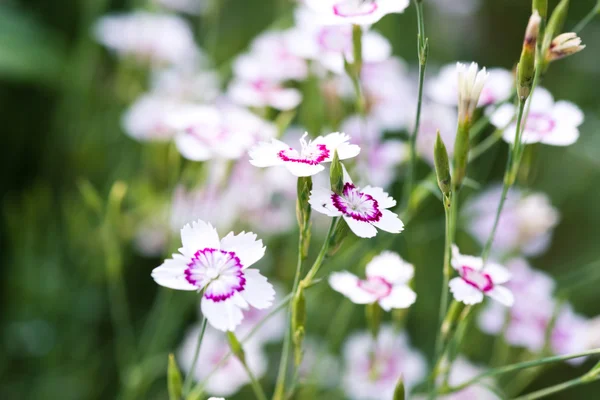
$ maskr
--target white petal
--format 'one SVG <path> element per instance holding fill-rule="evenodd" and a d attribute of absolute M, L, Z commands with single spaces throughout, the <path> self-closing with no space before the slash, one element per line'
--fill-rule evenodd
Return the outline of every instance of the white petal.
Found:
<path fill-rule="evenodd" d="M 285 167 L 295 176 L 300 177 L 304 177 L 313 176 L 324 170 L 325 168 L 322 164 L 313 165 L 297 162 L 293 162 L 284 162 Z"/>
<path fill-rule="evenodd" d="M 196 286 L 187 281 L 184 272 L 187 268 L 186 264 L 180 260 L 168 259 L 161 265 L 153 270 L 151 276 L 159 285 L 173 289 L 191 291 L 200 289 L 201 287 Z"/>
<path fill-rule="evenodd" d="M 253 307 L 259 309 L 264 309 L 271 306 L 275 297 L 275 291 L 272 285 L 267 280 L 257 269 L 248 269 L 243 272 L 247 281 L 243 291 L 239 294 Z"/>
<path fill-rule="evenodd" d="M 381 208 L 391 208 L 396 205 L 396 201 L 390 196 L 380 187 L 376 187 L 366 186 L 361 191 L 372 196 L 378 203 Z"/>
<path fill-rule="evenodd" d="M 478 257 L 466 255 L 461 254 L 458 247 L 454 244 L 452 247 L 452 256 L 451 263 L 454 269 L 458 270 L 464 266 L 466 266 L 475 270 L 481 270 L 483 266 L 483 260 Z"/>
<path fill-rule="evenodd" d="M 240 105 L 251 107 L 264 107 L 266 104 L 263 97 L 251 85 L 241 81 L 234 81 L 229 85 L 227 94 L 230 99 L 234 102 Z"/>
<path fill-rule="evenodd" d="M 511 274 L 508 269 L 501 265 L 492 262 L 488 262 L 485 266 L 482 271 L 490 276 L 494 285 L 501 284 L 506 282 L 510 280 Z"/>
<path fill-rule="evenodd" d="M 273 92 L 270 97 L 270 105 L 274 108 L 280 110 L 291 110 L 295 108 L 299 105 L 302 100 L 302 95 L 298 90 L 289 88 L 287 89 L 283 89 Z"/>
<path fill-rule="evenodd" d="M 380 277 L 393 284 L 407 283 L 414 275 L 414 267 L 405 261 L 396 253 L 389 251 L 385 251 L 375 257 L 366 265 L 366 276 L 370 278 L 373 277 Z"/>
<path fill-rule="evenodd" d="M 211 159 L 213 154 L 211 148 L 204 142 L 193 135 L 184 132 L 176 134 L 175 139 L 175 143 L 178 150 L 184 158 L 194 161 L 205 161 Z"/>
<path fill-rule="evenodd" d="M 515 142 L 516 132 L 516 123 L 512 123 L 504 130 L 503 135 L 503 140 L 507 143 L 512 144 Z M 524 134 L 526 134 L 526 131 L 524 131 Z M 525 142 L 524 140 L 521 141 Z"/>
<path fill-rule="evenodd" d="M 501 286 L 495 286 L 493 289 L 486 293 L 486 295 L 492 298 L 505 306 L 510 307 L 514 304 L 514 297 L 512 292 L 508 288 Z"/>
<path fill-rule="evenodd" d="M 407 308 L 413 304 L 416 300 L 416 293 L 406 285 L 397 285 L 399 286 L 394 286 L 390 294 L 386 297 L 380 300 L 379 303 L 384 310 L 389 311 L 390 309 Z"/>
<path fill-rule="evenodd" d="M 337 148 L 338 156 L 340 160 L 343 160 L 355 157 L 359 154 L 361 150 L 359 146 L 354 144 L 347 143 L 343 143 Z"/>
<path fill-rule="evenodd" d="M 235 304 L 235 300 L 231 298 L 218 302 L 203 297 L 201 304 L 201 311 L 211 325 L 215 328 L 222 331 L 232 331 L 243 321 L 243 314 L 241 309 Z"/>
<path fill-rule="evenodd" d="M 565 100 L 556 102 L 552 111 L 552 117 L 558 121 L 562 124 L 566 124 L 571 125 L 576 127 L 580 125 L 584 122 L 584 113 L 574 104 Z"/>
<path fill-rule="evenodd" d="M 374 226 L 367 222 L 355 220 L 351 217 L 344 215 L 343 217 L 345 221 L 354 234 L 359 237 L 366 238 L 371 238 L 377 235 L 377 230 Z"/>
<path fill-rule="evenodd" d="M 216 230 L 212 225 L 201 220 L 198 220 L 186 225 L 181 229 L 182 248 L 181 251 L 184 255 L 192 257 L 198 250 L 200 250 L 207 248 L 220 249 L 220 246 L 218 234 Z"/>
<path fill-rule="evenodd" d="M 330 286 L 336 291 L 342 294 L 351 300 L 354 304 L 369 304 L 374 302 L 378 299 L 372 294 L 362 289 L 359 285 L 359 278 L 352 274 L 346 271 L 335 272 L 330 275 L 329 280 Z"/>
<path fill-rule="evenodd" d="M 384 36 L 374 31 L 368 31 L 363 33 L 363 55 L 363 61 L 367 63 L 385 61 L 390 57 L 392 50 L 390 43 Z"/>
<path fill-rule="evenodd" d="M 311 191 L 309 199 L 309 204 L 311 205 L 312 209 L 325 215 L 333 217 L 342 215 L 342 213 L 333 205 L 332 196 L 333 193 L 328 189 L 320 188 L 316 188 Z"/>
<path fill-rule="evenodd" d="M 272 139 L 271 142 L 262 142 L 253 147 L 249 152 L 250 160 L 251 164 L 257 167 L 268 167 L 283 164 L 283 160 L 280 159 L 278 155 L 280 151 L 289 149 L 290 147 L 286 144 L 276 139 Z"/>
<path fill-rule="evenodd" d="M 237 235 L 234 235 L 232 231 L 221 240 L 220 249 L 227 251 L 233 251 L 240 260 L 243 268 L 245 269 L 255 263 L 263 257 L 266 249 L 263 245 L 262 240 L 257 240 L 257 235 L 251 232 L 242 232 Z"/>
<path fill-rule="evenodd" d="M 574 144 L 578 139 L 580 135 L 579 131 L 576 127 L 570 126 L 565 126 L 559 123 L 551 132 L 547 134 L 542 136 L 540 141 L 545 144 L 557 146 L 568 146 Z"/>
<path fill-rule="evenodd" d="M 530 111 L 539 111 L 545 113 L 552 108 L 554 104 L 554 100 L 552 94 L 546 89 L 541 87 L 537 87 L 532 96 Z"/>
<path fill-rule="evenodd" d="M 450 290 L 456 300 L 465 303 L 463 304 L 471 305 L 479 303 L 483 301 L 483 293 L 474 287 L 467 283 L 461 278 L 457 277 L 452 279 L 449 283 Z"/>
<path fill-rule="evenodd" d="M 502 104 L 497 110 L 493 112 L 490 118 L 491 123 L 498 128 L 502 129 L 511 123 L 516 114 L 515 107 L 510 104 Z"/>
<path fill-rule="evenodd" d="M 338 156 L 343 159 L 339 153 L 339 148 L 344 144 L 348 144 L 350 137 L 343 133 L 338 132 L 334 132 L 324 136 L 320 136 L 313 140 L 312 143 L 313 145 L 324 144 L 330 152 L 330 156 L 325 161 L 332 161 L 333 157 L 334 150 L 338 150 Z"/>
<path fill-rule="evenodd" d="M 379 221 L 372 223 L 377 227 L 382 230 L 392 233 L 399 233 L 404 230 L 404 226 L 403 222 L 399 219 L 398 215 L 388 210 L 383 209 L 385 210 L 381 210 L 382 216 Z"/>

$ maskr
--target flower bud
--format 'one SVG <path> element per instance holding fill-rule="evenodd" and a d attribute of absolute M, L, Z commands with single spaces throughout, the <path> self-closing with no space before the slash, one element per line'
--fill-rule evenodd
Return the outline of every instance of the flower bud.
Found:
<path fill-rule="evenodd" d="M 309 199 L 312 188 L 312 177 L 299 177 L 297 183 L 297 192 L 296 213 L 298 225 L 300 230 L 302 258 L 306 258 L 308 254 L 308 250 L 310 242 L 311 230 L 311 223 L 310 219 L 311 213 L 311 207 L 309 203 Z"/>
<path fill-rule="evenodd" d="M 453 186 L 453 190 L 457 192 L 460 188 L 465 177 L 468 163 L 468 155 L 470 148 L 470 126 L 466 123 L 459 123 L 456 136 L 454 148 L 453 171 L 451 182 Z"/>
<path fill-rule="evenodd" d="M 330 168 L 330 183 L 332 191 L 337 194 L 341 194 L 343 190 L 344 184 L 343 178 L 344 172 L 343 167 L 339 159 L 337 149 L 334 153 L 333 159 Z"/>
<path fill-rule="evenodd" d="M 438 129 L 436 140 L 434 147 L 434 161 L 438 185 L 441 191 L 446 198 L 451 193 L 451 177 L 449 164 L 447 151 L 446 147 L 441 138 L 439 130 Z"/>
<path fill-rule="evenodd" d="M 374 302 L 375 303 L 367 304 L 365 309 L 366 317 L 369 329 L 372 335 L 372 337 L 376 339 L 379 333 L 381 322 L 382 310 L 378 303 Z"/>
<path fill-rule="evenodd" d="M 568 11 L 569 5 L 569 0 L 562 0 L 555 8 L 551 15 L 546 28 L 543 45 L 543 51 L 547 51 L 552 41 L 555 37 L 561 33 Z"/>
<path fill-rule="evenodd" d="M 547 20 L 548 4 L 548 0 L 533 0 L 532 3 L 532 12 L 537 11 L 543 21 Z"/>
<path fill-rule="evenodd" d="M 168 359 L 168 368 L 167 372 L 169 400 L 177 400 L 181 399 L 182 395 L 182 377 L 179 369 L 176 363 L 175 358 L 173 354 L 169 354 Z"/>
<path fill-rule="evenodd" d="M 475 110 L 479 101 L 480 96 L 489 74 L 487 73 L 485 68 L 479 69 L 477 63 L 473 63 L 467 68 L 463 63 L 457 63 L 458 81 L 458 114 L 459 122 L 470 124 Z"/>
<path fill-rule="evenodd" d="M 292 328 L 295 359 L 295 365 L 299 366 L 302 360 L 302 345 L 305 333 L 306 313 L 306 303 L 302 284 L 299 285 L 298 291 L 294 297 L 292 308 Z"/>
<path fill-rule="evenodd" d="M 531 91 L 535 73 L 535 58 L 536 46 L 540 30 L 541 18 L 538 12 L 534 11 L 529 20 L 527 27 L 520 59 L 518 66 L 517 83 L 517 89 L 519 97 L 523 100 L 527 99 Z"/>
<path fill-rule="evenodd" d="M 554 61 L 579 52 L 587 46 L 581 44 L 582 40 L 578 37 L 576 33 L 564 33 L 554 38 L 546 52 L 545 58 L 547 63 L 548 62 Z"/>
<path fill-rule="evenodd" d="M 405 388 L 402 375 L 401 375 L 397 383 L 394 393 L 393 400 L 404 400 L 405 398 Z"/>
<path fill-rule="evenodd" d="M 238 358 L 242 363 L 246 363 L 245 357 L 245 353 L 243 349 L 241 344 L 235 335 L 234 332 L 228 331 L 227 334 L 227 338 L 231 351 L 237 359 Z"/>

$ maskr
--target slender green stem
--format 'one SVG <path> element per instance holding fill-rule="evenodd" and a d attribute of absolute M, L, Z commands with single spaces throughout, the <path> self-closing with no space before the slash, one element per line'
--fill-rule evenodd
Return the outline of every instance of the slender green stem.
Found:
<path fill-rule="evenodd" d="M 183 388 L 183 392 L 184 396 L 188 394 L 191 388 L 192 382 L 192 377 L 194 376 L 203 338 L 206 329 L 207 323 L 207 318 L 203 315 L 200 331 L 195 349 L 193 358 L 191 366 L 189 371 L 185 379 Z"/>
<path fill-rule="evenodd" d="M 576 358 L 595 355 L 600 355 L 600 349 L 595 349 L 584 352 L 565 355 L 549 357 L 541 359 L 519 363 L 514 364 L 494 369 L 489 370 L 459 385 L 440 391 L 440 394 L 447 394 L 460 391 L 485 378 L 509 373 L 524 369 L 530 368 L 553 363 L 560 362 Z"/>
<path fill-rule="evenodd" d="M 310 285 L 310 284 L 318 272 L 322 265 L 326 257 L 329 246 L 329 242 L 341 218 L 336 217 L 332 219 L 332 220 L 324 242 L 316 259 L 311 268 L 303 280 L 304 286 Z"/>
<path fill-rule="evenodd" d="M 450 264 L 451 258 L 451 250 L 453 242 L 452 217 L 452 212 L 454 208 L 452 205 L 457 199 L 451 195 L 448 199 L 444 199 L 445 221 L 445 242 L 443 266 L 443 282 L 441 290 L 441 294 L 439 312 L 439 320 L 438 331 L 435 350 L 436 360 L 440 358 L 443 346 L 443 336 L 441 331 L 445 316 L 447 312 L 448 304 L 448 286 L 451 273 L 451 268 Z"/>
<path fill-rule="evenodd" d="M 501 198 L 496 213 L 492 230 L 484 247 L 482 253 L 482 257 L 485 263 L 490 253 L 498 225 L 499 220 L 505 203 L 508 192 L 514 182 L 514 178 L 513 175 L 515 170 L 518 170 L 518 156 L 520 145 L 522 129 L 521 128 L 526 102 L 523 100 L 519 100 L 517 120 L 515 137 L 513 147 L 510 149 L 506 165 L 503 188 Z"/>
<path fill-rule="evenodd" d="M 514 400 L 532 400 L 541 398 L 566 390 L 578 386 L 590 383 L 595 381 L 600 380 L 600 376 L 595 376 L 591 378 L 588 378 L 585 376 L 576 378 L 553 386 L 533 392 L 529 394 L 515 398 Z"/>
<path fill-rule="evenodd" d="M 472 148 L 469 154 L 469 161 L 471 162 L 477 159 L 499 141 L 501 140 L 504 130 L 502 129 L 496 129 L 492 134 L 483 140 L 476 146 Z"/>
<path fill-rule="evenodd" d="M 258 400 L 267 400 L 267 398 L 263 389 L 256 377 L 251 370 L 248 365 L 245 359 L 241 361 L 243 366 L 249 377 L 251 381 L 251 385 L 255 395 Z"/>
<path fill-rule="evenodd" d="M 576 34 L 582 31 L 596 16 L 600 15 L 600 2 L 598 2 L 582 20 L 577 24 L 573 30 Z"/>
<path fill-rule="evenodd" d="M 419 62 L 418 94 L 417 101 L 417 106 L 414 125 L 409 145 L 410 151 L 410 158 L 406 181 L 406 188 L 404 189 L 402 205 L 405 209 L 410 203 L 414 184 L 416 180 L 416 175 L 417 157 L 416 146 L 417 138 L 420 126 L 420 121 L 421 117 L 424 81 L 428 55 L 428 45 L 425 36 L 425 32 L 422 1 L 415 1 L 415 5 L 417 14 L 418 36 L 417 38 Z"/>

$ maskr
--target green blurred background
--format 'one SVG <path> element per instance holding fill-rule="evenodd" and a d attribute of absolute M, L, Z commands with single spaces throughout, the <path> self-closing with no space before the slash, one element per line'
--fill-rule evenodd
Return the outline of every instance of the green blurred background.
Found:
<path fill-rule="evenodd" d="M 144 1 L 62 0 L 1 0 L 0 5 L 0 113 L 5 144 L 0 149 L 1 199 L 0 251 L 2 263 L 0 286 L 0 399 L 113 399 L 123 386 L 148 385 L 144 398 L 166 398 L 166 353 L 178 344 L 186 326 L 195 319 L 194 300 L 182 293 L 171 294 L 168 305 L 179 311 L 164 322 L 168 331 L 152 344 L 147 360 L 119 378 L 106 281 L 111 278 L 111 267 L 122 271 L 136 335 L 141 333 L 151 308 L 165 306 L 149 273 L 161 260 L 139 257 L 130 244 L 134 228 L 146 215 L 139 205 L 141 196 L 167 197 L 168 177 L 155 166 L 168 155 L 163 145 L 141 144 L 127 137 L 120 128 L 120 116 L 128 101 L 117 92 L 118 61 L 92 39 L 91 26 L 97 18 L 111 11 L 123 11 L 144 6 Z M 586 119 L 579 142 L 568 148 L 539 147 L 527 185 L 547 193 L 563 215 L 549 252 L 531 263 L 559 278 L 600 259 L 600 119 L 600 18 L 595 19 L 581 34 L 587 50 L 554 65 L 543 83 L 557 98 L 573 101 L 585 111 Z M 431 43 L 430 62 L 433 67 L 458 60 L 474 60 L 485 66 L 512 68 L 519 54 L 524 28 L 532 6 L 529 0 L 482 0 L 480 9 L 472 16 L 448 15 L 431 5 L 426 8 L 426 29 Z M 437 269 L 443 246 L 443 209 L 432 196 L 417 219 L 411 221 L 411 232 L 396 239 L 394 246 L 417 267 L 416 288 L 421 300 L 411 309 L 407 326 L 415 345 L 431 357 L 434 338 L 441 276 Z M 251 39 L 283 15 L 291 13 L 292 3 L 279 0 L 223 0 L 218 25 L 217 47 L 208 43 L 202 23 L 191 19 L 216 65 L 221 65 L 246 48 Z M 393 42 L 394 53 L 415 65 L 416 57 L 416 20 L 412 6 L 404 14 L 387 16 L 375 27 Z M 567 292 L 578 312 L 590 316 L 600 315 L 600 267 L 586 270 L 577 289 Z M 501 179 L 507 146 L 500 145 L 473 166 L 473 177 L 481 181 Z M 327 300 L 311 311 L 310 330 L 326 333 L 327 323 L 343 301 L 330 293 Z M 581 367 L 557 366 L 533 383 L 530 390 L 582 375 L 590 366 L 590 361 Z M 125 214 L 104 217 L 101 211 L 116 180 L 124 181 L 129 189 L 124 201 Z M 595 5 L 596 0 L 573 0 L 565 29 L 573 26 Z M 600 383 L 552 397 L 556 399 L 600 399 Z M 464 346 L 475 361 L 489 343 L 489 339 L 477 334 Z M 276 249 L 293 248 L 294 234 L 271 244 Z M 362 311 L 357 308 L 350 328 L 364 326 Z M 273 273 L 285 282 L 293 272 L 277 268 Z M 118 247 L 116 259 L 106 259 L 107 249 Z M 346 268 L 351 260 L 348 255 L 337 262 Z M 281 259 L 295 258 L 281 251 Z M 247 391 L 235 398 L 251 398 Z M 274 347 L 271 360 L 278 358 Z"/>

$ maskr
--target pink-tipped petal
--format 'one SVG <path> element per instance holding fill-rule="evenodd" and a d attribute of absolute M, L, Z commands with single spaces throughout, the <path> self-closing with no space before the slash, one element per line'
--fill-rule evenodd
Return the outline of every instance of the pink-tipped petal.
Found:
<path fill-rule="evenodd" d="M 283 164 L 283 162 L 278 155 L 280 151 L 289 149 L 289 146 L 282 142 L 276 139 L 272 139 L 271 142 L 262 142 L 253 147 L 249 152 L 250 162 L 253 166 L 260 167 L 269 167 Z"/>
<path fill-rule="evenodd" d="M 160 266 L 153 270 L 151 276 L 159 285 L 177 290 L 185 290 L 189 291 L 198 290 L 198 286 L 191 284 L 186 278 L 184 273 L 187 267 L 181 260 L 168 259 Z"/>
<path fill-rule="evenodd" d="M 329 189 L 321 188 L 314 188 L 311 192 L 309 199 L 309 203 L 313 210 L 331 217 L 341 216 L 343 214 L 338 210 L 337 210 L 333 204 L 332 197 L 332 193 Z"/>
<path fill-rule="evenodd" d="M 456 277 L 452 279 L 449 283 L 450 290 L 456 300 L 465 304 L 470 305 L 481 303 L 483 300 L 483 293 L 476 288 L 466 282 L 461 278 Z"/>
<path fill-rule="evenodd" d="M 362 289 L 359 284 L 360 281 L 358 277 L 346 271 L 335 272 L 330 275 L 329 279 L 329 283 L 332 288 L 350 299 L 354 304 L 369 304 L 375 302 L 378 298 L 373 294 Z"/>
<path fill-rule="evenodd" d="M 201 303 L 201 311 L 211 325 L 216 329 L 223 331 L 233 331 L 242 322 L 243 318 L 242 309 L 236 305 L 235 299 L 231 298 L 218 302 L 203 297 Z"/>

